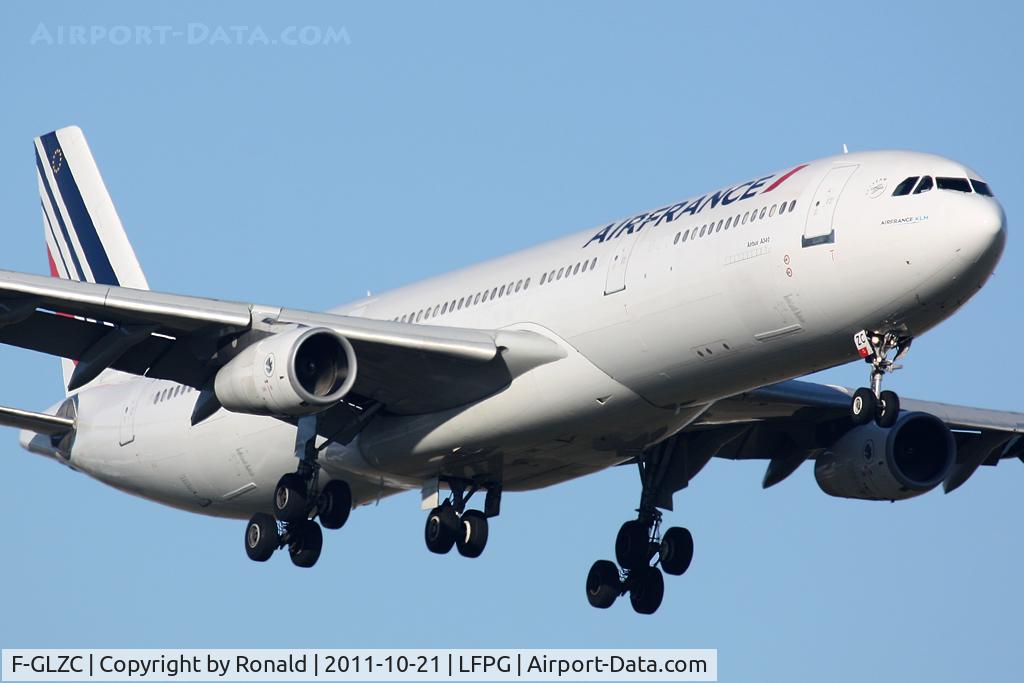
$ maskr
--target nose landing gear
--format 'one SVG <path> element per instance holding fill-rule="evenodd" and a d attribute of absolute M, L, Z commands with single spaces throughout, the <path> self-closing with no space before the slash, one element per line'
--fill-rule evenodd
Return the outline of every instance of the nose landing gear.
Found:
<path fill-rule="evenodd" d="M 881 389 L 884 375 L 901 368 L 896 362 L 906 355 L 912 343 L 912 337 L 899 335 L 893 332 L 872 332 L 862 330 L 854 335 L 854 344 L 863 359 L 871 365 L 870 380 L 871 388 L 863 387 L 856 390 L 851 400 L 851 418 L 855 425 L 864 425 L 874 420 L 879 426 L 885 428 L 892 427 L 898 418 L 900 410 L 899 397 L 895 392 Z M 890 354 L 894 354 L 893 359 L 889 358 Z"/>

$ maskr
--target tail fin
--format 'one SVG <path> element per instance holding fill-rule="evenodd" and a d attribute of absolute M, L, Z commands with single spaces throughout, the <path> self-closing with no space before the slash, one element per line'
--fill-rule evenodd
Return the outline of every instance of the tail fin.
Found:
<path fill-rule="evenodd" d="M 65 279 L 149 290 L 147 281 L 122 225 L 81 129 L 71 126 L 34 138 L 37 174 L 43 217 L 43 223 L 51 275 Z M 73 361 L 63 360 L 65 390 L 74 367 Z"/>

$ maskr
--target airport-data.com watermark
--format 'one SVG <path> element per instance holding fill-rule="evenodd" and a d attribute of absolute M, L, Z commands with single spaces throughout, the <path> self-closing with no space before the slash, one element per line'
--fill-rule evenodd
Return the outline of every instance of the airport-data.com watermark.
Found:
<path fill-rule="evenodd" d="M 29 37 L 30 46 L 60 47 L 109 46 L 119 47 L 132 46 L 166 46 L 170 45 L 224 47 L 326 47 L 352 44 L 345 26 L 291 25 L 278 28 L 266 28 L 260 25 L 227 25 L 190 22 L 182 25 L 172 25 L 38 24 Z"/>

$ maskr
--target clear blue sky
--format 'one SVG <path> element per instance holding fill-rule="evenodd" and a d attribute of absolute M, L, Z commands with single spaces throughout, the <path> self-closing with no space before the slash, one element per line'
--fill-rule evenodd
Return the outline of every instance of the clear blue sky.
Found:
<path fill-rule="evenodd" d="M 991 283 L 959 315 L 919 342 L 890 385 L 907 396 L 1024 411 L 1020 352 L 1024 250 L 1015 229 L 1022 201 L 1021 11 L 1012 3 L 531 3 L 527 4 L 343 3 L 82 3 L 0 4 L 0 204 L 3 208 L 3 268 L 44 273 L 46 266 L 31 146 L 32 136 L 74 122 L 84 129 L 154 289 L 319 309 L 787 165 L 850 149 L 907 148 L 945 154 L 978 169 L 990 182 L 1009 215 L 1011 237 L 1004 259 Z M 418 495 L 409 493 L 357 511 L 343 530 L 329 534 L 319 565 L 302 574 L 282 556 L 256 566 L 243 554 L 243 523 L 198 517 L 132 498 L 19 449 L 14 430 L 0 430 L 0 471 L 7 517 L 0 566 L 2 646 L 413 646 L 717 647 L 722 681 L 1020 681 L 1020 616 L 1024 611 L 1021 516 L 1024 467 L 1018 460 L 980 471 L 963 489 L 892 505 L 831 499 L 818 490 L 809 465 L 769 492 L 760 490 L 763 464 L 715 461 L 680 495 L 670 521 L 693 529 L 697 554 L 688 575 L 668 581 L 665 603 L 655 617 L 639 617 L 624 603 L 602 613 L 587 606 L 582 585 L 591 561 L 612 555 L 614 533 L 637 503 L 635 470 L 624 467 L 553 489 L 508 496 L 481 560 L 432 556 L 423 546 Z M 318 46 L 169 44 L 30 45 L 41 22 L 55 39 L 58 26 L 258 26 L 272 40 L 288 26 L 344 27 L 349 42 Z M 0 404 L 43 410 L 62 395 L 56 359 L 3 347 Z M 309 614 L 291 597 L 294 631 L 282 630 L 277 596 L 304 588 L 318 597 Z M 860 364 L 825 373 L 828 380 L 858 386 L 866 379 Z"/>

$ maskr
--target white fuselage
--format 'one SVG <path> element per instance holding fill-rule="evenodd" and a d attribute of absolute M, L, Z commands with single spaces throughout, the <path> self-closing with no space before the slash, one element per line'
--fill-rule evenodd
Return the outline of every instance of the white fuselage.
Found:
<path fill-rule="evenodd" d="M 507 490 L 537 488 L 602 469 L 687 426 L 717 399 L 856 359 L 852 336 L 859 329 L 902 329 L 916 337 L 949 316 L 980 288 L 993 271 L 1005 243 L 1005 216 L 995 199 L 980 194 L 936 189 L 919 194 L 892 196 L 893 187 L 908 176 L 980 177 L 959 164 L 938 156 L 907 152 L 870 152 L 830 157 L 751 180 L 337 308 L 336 313 L 405 322 L 487 329 L 528 329 L 552 339 L 567 353 L 564 359 L 527 371 L 499 393 L 469 405 L 436 414 L 376 417 L 348 448 L 331 444 L 322 463 L 329 476 L 349 480 L 359 504 L 420 484 L 442 473 L 497 478 Z M 280 475 L 294 469 L 295 426 L 273 419 L 221 412 L 194 428 L 189 421 L 196 393 L 168 382 L 141 377 L 88 386 L 78 394 L 78 429 L 69 464 L 109 484 L 164 503 L 207 514 L 242 517 L 269 508 L 271 493 Z"/>

